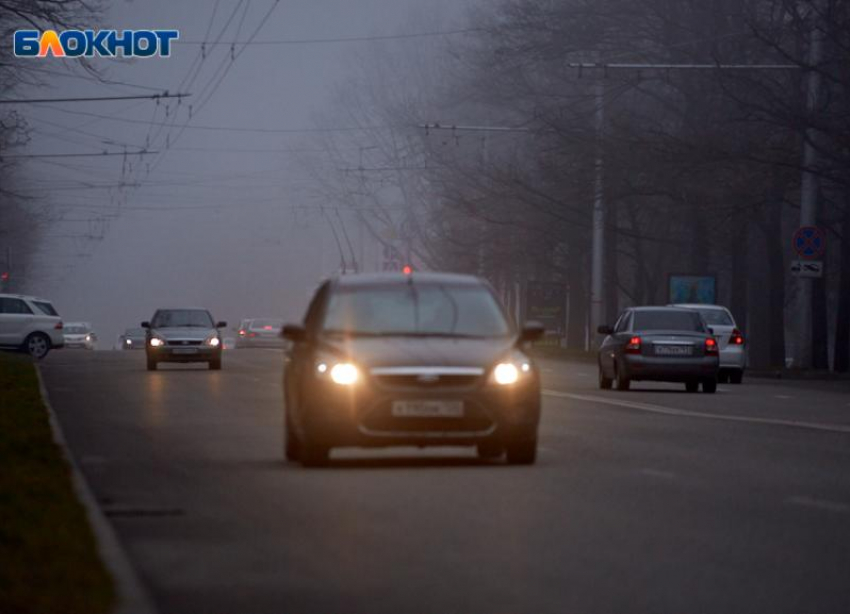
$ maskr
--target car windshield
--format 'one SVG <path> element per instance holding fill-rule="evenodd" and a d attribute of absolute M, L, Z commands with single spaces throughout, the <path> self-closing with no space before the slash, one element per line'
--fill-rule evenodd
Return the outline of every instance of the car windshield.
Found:
<path fill-rule="evenodd" d="M 151 323 L 152 328 L 187 327 L 192 327 L 213 328 L 213 323 L 210 315 L 207 311 L 203 310 L 177 309 L 179 310 L 163 310 L 157 311 Z"/>
<path fill-rule="evenodd" d="M 655 330 L 704 332 L 704 328 L 699 314 L 695 311 L 658 309 L 659 310 L 642 310 L 634 312 L 634 318 L 633 331 L 650 331 Z"/>
<path fill-rule="evenodd" d="M 283 324 L 282 320 L 266 319 L 257 319 L 250 322 L 250 330 L 274 330 L 278 331 L 282 328 Z"/>
<path fill-rule="evenodd" d="M 483 286 L 426 284 L 407 284 L 395 286 L 344 288 L 332 294 L 326 311 L 323 328 L 326 333 L 361 335 L 442 336 L 500 337 L 510 335 L 511 329 L 491 292 Z"/>
<path fill-rule="evenodd" d="M 141 328 L 132 328 L 125 331 L 125 337 L 131 337 L 135 338 L 140 337 L 145 337 L 145 330 Z"/>
<path fill-rule="evenodd" d="M 699 312 L 705 322 L 709 325 L 733 326 L 735 324 L 727 311 L 723 309 L 700 309 Z"/>
<path fill-rule="evenodd" d="M 89 332 L 89 327 L 82 325 L 66 324 L 63 329 L 64 334 L 84 334 Z"/>

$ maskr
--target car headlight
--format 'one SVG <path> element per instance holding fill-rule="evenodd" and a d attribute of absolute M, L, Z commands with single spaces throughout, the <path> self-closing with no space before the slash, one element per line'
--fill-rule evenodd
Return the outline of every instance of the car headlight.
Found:
<path fill-rule="evenodd" d="M 319 377 L 328 377 L 336 384 L 344 386 L 349 386 L 355 384 L 360 378 L 360 373 L 358 368 L 350 362 L 343 361 L 321 360 L 316 365 L 316 372 Z"/>
<path fill-rule="evenodd" d="M 520 352 L 515 352 L 504 360 L 495 365 L 491 372 L 490 379 L 491 383 L 503 386 L 507 386 L 515 384 L 526 378 L 531 372 L 531 365 L 529 359 Z"/>
<path fill-rule="evenodd" d="M 155 336 L 150 338 L 149 345 L 152 347 L 160 347 L 165 345 L 165 340 L 159 337 L 155 337 Z"/>
<path fill-rule="evenodd" d="M 92 340 L 92 339 L 91 335 L 86 335 L 85 340 L 87 342 L 91 342 Z"/>
<path fill-rule="evenodd" d="M 211 336 L 207 338 L 204 342 L 205 345 L 212 347 L 217 347 L 219 346 L 221 342 L 217 335 L 211 335 Z"/>
<path fill-rule="evenodd" d="M 125 339 L 125 344 L 128 345 L 132 345 L 132 340 L 128 339 Z"/>

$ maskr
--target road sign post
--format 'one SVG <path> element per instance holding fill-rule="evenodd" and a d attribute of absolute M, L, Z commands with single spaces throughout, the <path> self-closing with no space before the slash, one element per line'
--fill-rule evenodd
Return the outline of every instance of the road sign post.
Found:
<path fill-rule="evenodd" d="M 818 261 L 803 260 L 799 261 L 792 261 L 790 271 L 795 277 L 812 278 L 821 278 L 823 275 L 823 261 Z"/>

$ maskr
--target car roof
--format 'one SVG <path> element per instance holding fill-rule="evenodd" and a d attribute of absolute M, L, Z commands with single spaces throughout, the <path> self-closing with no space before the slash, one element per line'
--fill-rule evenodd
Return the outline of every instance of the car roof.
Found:
<path fill-rule="evenodd" d="M 729 310 L 724 306 L 712 304 L 700 304 L 689 303 L 685 304 L 673 304 L 669 306 L 673 307 L 689 309 L 711 309 L 727 311 Z"/>
<path fill-rule="evenodd" d="M 29 300 L 43 302 L 51 303 L 50 300 L 30 295 L 17 294 L 7 293 L 0 293 L 0 297 L 16 298 Z"/>
<path fill-rule="evenodd" d="M 156 309 L 155 312 L 162 311 L 204 311 L 209 312 L 209 309 L 202 307 L 197 307 L 187 306 L 189 307 L 183 306 L 185 307 L 161 307 Z"/>
<path fill-rule="evenodd" d="M 473 285 L 482 285 L 486 283 L 481 279 L 472 275 L 452 273 L 416 272 L 409 274 L 393 272 L 386 273 L 372 273 L 350 274 L 337 276 L 333 280 L 336 285 L 342 287 L 350 287 L 376 285 L 430 284 Z"/>
<path fill-rule="evenodd" d="M 669 305 L 667 306 L 642 306 L 630 307 L 629 309 L 633 311 L 674 311 L 678 312 L 687 311 L 689 312 L 693 310 L 678 306 Z"/>

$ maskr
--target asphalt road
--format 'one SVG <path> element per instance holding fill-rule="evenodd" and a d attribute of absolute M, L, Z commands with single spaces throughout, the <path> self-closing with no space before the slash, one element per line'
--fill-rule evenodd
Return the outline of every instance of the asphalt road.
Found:
<path fill-rule="evenodd" d="M 55 352 L 41 365 L 49 393 L 72 451 L 162 613 L 247 614 L 406 614 L 541 614 L 637 612 L 814 614 L 850 612 L 850 390 L 841 386 L 760 382 L 721 386 L 716 395 L 684 393 L 683 387 L 647 384 L 627 393 L 597 391 L 592 366 L 559 362 L 544 363 L 544 414 L 538 465 L 523 468 L 479 461 L 469 449 L 342 452 L 327 469 L 309 470 L 282 461 L 280 352 L 244 349 L 227 353 L 221 373 L 190 365 L 146 372 L 142 352 Z"/>

